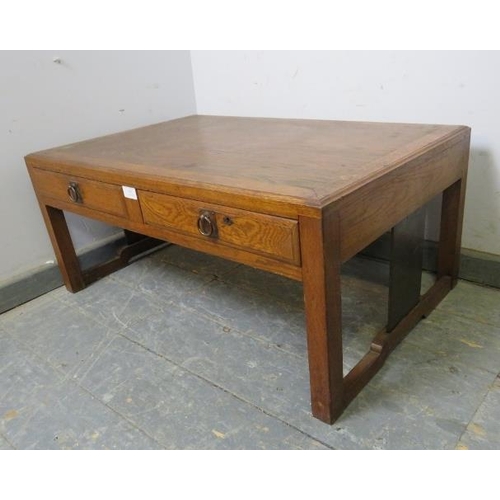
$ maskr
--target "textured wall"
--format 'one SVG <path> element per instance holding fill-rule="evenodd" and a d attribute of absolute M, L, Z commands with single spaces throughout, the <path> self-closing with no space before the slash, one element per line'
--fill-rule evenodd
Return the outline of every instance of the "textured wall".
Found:
<path fill-rule="evenodd" d="M 235 51 L 227 52 L 195 51 L 191 53 L 198 114 L 265 116 L 330 119 L 455 124 L 472 126 L 472 151 L 467 195 L 463 243 L 464 247 L 500 255 L 500 137 L 499 131 L 500 108 L 500 52 L 420 52 L 396 51 L 392 52 L 322 51 L 254 52 Z M 428 233 L 431 237 L 436 235 L 436 209 Z"/>
<path fill-rule="evenodd" d="M 189 51 L 114 52 L 102 51 L 36 51 L 16 52 L 0 52 L 0 283 L 53 259 L 53 252 L 36 201 L 22 157 L 30 152 L 195 113 L 195 103 Z M 101 242 L 114 234 L 117 230 L 91 220 L 69 215 L 70 230 L 78 249 Z"/>

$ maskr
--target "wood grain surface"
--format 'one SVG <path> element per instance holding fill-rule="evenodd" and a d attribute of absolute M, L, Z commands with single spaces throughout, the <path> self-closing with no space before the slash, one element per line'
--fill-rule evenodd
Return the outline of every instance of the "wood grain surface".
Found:
<path fill-rule="evenodd" d="M 121 186 L 113 184 L 104 183 L 97 180 L 91 180 L 72 175 L 55 173 L 37 169 L 33 169 L 31 174 L 32 180 L 38 192 L 51 197 L 65 201 L 72 201 L 67 191 L 70 182 L 75 182 L 81 195 L 81 204 L 88 208 L 119 216 L 126 217 L 128 213 Z"/>
<path fill-rule="evenodd" d="M 458 266 L 471 129 L 463 126 L 197 116 L 192 116 L 27 155 L 26 161 L 67 289 L 77 291 L 88 283 L 79 266 L 62 210 L 67 210 L 139 233 L 303 281 L 313 416 L 331 424 L 380 368 L 391 351 L 423 316 L 431 311 L 456 283 Z M 340 265 L 437 195 L 443 193 L 437 284 L 390 330 L 376 336 L 368 353 L 344 379 L 343 374 Z M 92 270 L 92 280 L 126 264 L 128 257 Z M 66 191 L 70 182 L 77 183 L 81 199 L 72 202 Z M 138 200 L 123 197 L 122 186 L 136 188 Z M 132 245 L 154 245 L 140 238 Z M 209 232 L 197 224 L 205 221 Z"/>
<path fill-rule="evenodd" d="M 218 238 L 219 242 L 269 255 L 296 264 L 300 264 L 300 253 L 297 221 L 288 219 L 244 211 L 228 207 L 198 202 L 151 192 L 139 191 L 139 199 L 145 223 L 168 227 L 206 240 L 199 232 L 197 225 L 200 212 L 204 210 L 213 211 L 218 231 Z"/>
<path fill-rule="evenodd" d="M 91 178 L 97 174 L 102 182 L 120 183 L 125 182 L 139 188 L 247 209 L 285 216 L 320 215 L 319 209 L 344 196 L 361 185 L 458 135 L 463 135 L 469 129 L 460 126 L 281 119 L 204 116 L 191 116 L 31 154 L 25 157 L 29 165 L 67 172 L 69 167 L 74 174 Z"/>

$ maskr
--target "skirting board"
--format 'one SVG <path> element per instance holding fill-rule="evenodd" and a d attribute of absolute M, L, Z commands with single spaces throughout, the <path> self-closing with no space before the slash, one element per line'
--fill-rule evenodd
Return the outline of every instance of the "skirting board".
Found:
<path fill-rule="evenodd" d="M 50 264 L 33 270 L 20 277 L 0 286 L 0 314 L 42 295 L 63 285 L 62 278 L 57 264 Z M 102 245 L 82 253 L 78 256 L 82 269 L 86 269 L 110 259 L 115 256 L 118 250 L 126 244 L 126 239 L 122 236 L 108 241 Z M 152 252 L 150 251 L 134 258 L 134 260 Z M 164 245 L 157 247 L 152 251 L 160 250 Z"/>
<path fill-rule="evenodd" d="M 465 280 L 492 287 L 500 288 L 500 256 L 490 254 L 473 250 L 462 248 L 461 252 L 460 263 L 459 278 Z M 361 255 L 366 257 L 389 261 L 390 257 L 390 233 L 387 233 L 362 251 Z M 423 269 L 427 271 L 436 272 L 437 254 L 437 242 L 426 240 L 424 246 L 424 250 Z"/>
<path fill-rule="evenodd" d="M 0 314 L 46 293 L 62 285 L 62 279 L 57 265 L 53 264 L 36 269 L 18 279 L 0 287 Z M 463 249 L 461 255 L 460 278 L 466 280 L 489 286 L 500 288 L 500 256 L 491 255 L 486 253 Z M 84 269 L 92 266 L 111 258 L 124 243 L 124 239 L 120 238 L 88 251 L 79 256 L 81 264 Z M 361 252 L 361 256 L 389 261 L 390 251 L 390 235 L 385 235 Z M 424 251 L 424 269 L 430 271 L 436 271 L 437 243 L 430 241 L 426 241 Z"/>

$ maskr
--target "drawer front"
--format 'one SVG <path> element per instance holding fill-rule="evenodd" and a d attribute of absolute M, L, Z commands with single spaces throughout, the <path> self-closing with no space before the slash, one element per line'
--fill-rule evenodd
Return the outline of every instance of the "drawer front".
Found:
<path fill-rule="evenodd" d="M 122 217 L 127 217 L 128 213 L 121 186 L 94 181 L 78 177 L 37 169 L 32 169 L 32 178 L 36 188 L 37 192 L 49 197 L 83 206 L 87 208 Z"/>
<path fill-rule="evenodd" d="M 280 260 L 300 265 L 300 259 L 298 225 L 297 221 L 200 202 L 146 191 L 138 192 L 144 223 L 169 228 L 203 239 L 274 257 Z"/>

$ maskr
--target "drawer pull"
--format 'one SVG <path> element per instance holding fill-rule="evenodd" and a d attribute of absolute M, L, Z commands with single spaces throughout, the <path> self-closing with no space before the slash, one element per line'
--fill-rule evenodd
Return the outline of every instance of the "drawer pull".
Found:
<path fill-rule="evenodd" d="M 197 224 L 199 232 L 204 236 L 213 238 L 217 238 L 218 234 L 217 233 L 217 227 L 215 217 L 215 213 L 210 211 L 203 210 L 200 213 Z"/>
<path fill-rule="evenodd" d="M 75 182 L 70 182 L 68 188 L 67 187 L 67 192 L 71 200 L 76 203 L 82 203 L 83 201 L 79 188 L 78 184 Z"/>

